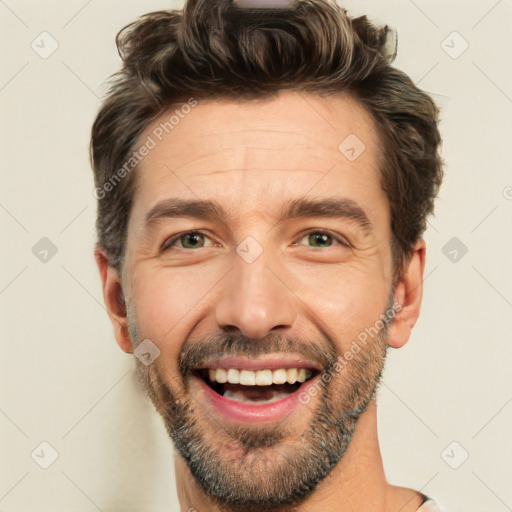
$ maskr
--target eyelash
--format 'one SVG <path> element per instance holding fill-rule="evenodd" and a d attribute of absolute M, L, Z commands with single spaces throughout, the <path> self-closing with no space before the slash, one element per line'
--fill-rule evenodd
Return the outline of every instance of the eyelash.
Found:
<path fill-rule="evenodd" d="M 171 248 L 173 243 L 182 238 L 188 235 L 193 234 L 199 234 L 209 238 L 209 234 L 201 230 L 191 230 L 185 232 L 174 235 L 169 238 L 162 244 L 161 251 L 165 251 Z M 343 247 L 349 247 L 348 243 L 339 237 L 335 235 L 329 231 L 320 229 L 312 229 L 302 234 L 302 236 L 297 240 L 299 240 L 311 234 L 324 234 L 328 236 Z M 195 249 L 177 248 L 184 250 L 193 250 Z M 312 247 L 310 248 L 317 249 L 323 249 L 320 247 L 316 248 Z M 327 247 L 324 249 L 328 249 L 332 247 Z"/>
<path fill-rule="evenodd" d="M 171 248 L 173 243 L 178 240 L 188 235 L 193 234 L 200 234 L 209 238 L 208 234 L 206 232 L 199 230 L 192 230 L 174 235 L 167 239 L 163 244 L 161 248 L 163 252 L 164 251 L 167 250 Z M 182 250 L 186 250 L 188 249 L 184 249 Z M 180 249 L 182 248 L 177 248 Z"/>

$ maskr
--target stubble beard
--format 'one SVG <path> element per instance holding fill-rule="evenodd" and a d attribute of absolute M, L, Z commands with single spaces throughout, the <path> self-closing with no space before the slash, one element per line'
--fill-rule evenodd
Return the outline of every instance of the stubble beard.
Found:
<path fill-rule="evenodd" d="M 176 449 L 185 462 L 194 478 L 211 500 L 227 512 L 288 512 L 306 500 L 320 483 L 340 461 L 352 440 L 358 420 L 376 393 L 385 363 L 389 325 L 385 323 L 384 328 L 344 365 L 340 372 L 331 369 L 339 354 L 326 350 L 325 358 L 329 363 L 331 379 L 317 387 L 321 392 L 310 400 L 310 406 L 315 405 L 309 425 L 300 432 L 293 426 L 293 421 L 282 421 L 270 428 L 257 425 L 226 426 L 208 415 L 208 425 L 203 419 L 208 414 L 202 404 L 194 400 L 185 390 L 175 391 L 162 380 L 163 373 L 158 359 L 148 367 L 137 360 L 137 375 L 145 391 L 162 417 L 167 431 Z M 129 314 L 130 334 L 136 345 L 145 338 L 138 336 L 134 314 Z M 251 345 L 238 337 L 233 340 L 227 334 L 225 346 L 245 346 L 245 353 Z M 184 377 L 184 389 L 188 383 Z M 227 444 L 233 449 L 225 450 Z"/>

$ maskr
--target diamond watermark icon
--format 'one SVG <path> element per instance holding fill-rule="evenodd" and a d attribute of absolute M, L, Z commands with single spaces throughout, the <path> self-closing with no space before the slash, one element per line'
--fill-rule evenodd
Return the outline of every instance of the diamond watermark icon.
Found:
<path fill-rule="evenodd" d="M 134 349 L 134 354 L 144 365 L 148 366 L 160 355 L 160 351 L 158 347 L 149 339 L 145 339 Z"/>
<path fill-rule="evenodd" d="M 508 200 L 512 200 L 512 186 L 508 186 L 503 189 L 503 194 L 504 198 Z"/>
<path fill-rule="evenodd" d="M 469 47 L 469 43 L 465 40 L 461 34 L 456 31 L 452 31 L 441 43 L 441 48 L 453 59 L 458 59 Z"/>
<path fill-rule="evenodd" d="M 349 161 L 353 162 L 365 151 L 366 147 L 364 143 L 354 134 L 350 134 L 339 144 L 338 149 Z"/>
<path fill-rule="evenodd" d="M 59 456 L 58 452 L 54 449 L 52 445 L 46 441 L 42 441 L 31 453 L 31 458 L 43 469 L 47 469 L 57 460 Z"/>
<path fill-rule="evenodd" d="M 467 247 L 460 239 L 456 237 L 452 237 L 442 248 L 442 253 L 453 263 L 457 263 L 465 256 L 468 251 Z"/>
<path fill-rule="evenodd" d="M 42 237 L 32 248 L 32 253 L 43 263 L 47 263 L 57 253 L 58 249 L 56 245 L 52 241 L 46 237 Z"/>
<path fill-rule="evenodd" d="M 248 236 L 236 247 L 236 251 L 243 260 L 247 263 L 253 263 L 263 252 L 263 248 L 252 236 Z"/>
<path fill-rule="evenodd" d="M 441 457 L 446 463 L 450 467 L 455 470 L 459 468 L 468 458 L 469 454 L 466 450 L 461 444 L 456 441 L 452 441 L 441 453 Z"/>
<path fill-rule="evenodd" d="M 45 31 L 43 31 L 32 41 L 31 46 L 34 51 L 43 59 L 47 59 L 57 50 L 59 46 L 58 42 L 54 39 L 52 35 Z"/>

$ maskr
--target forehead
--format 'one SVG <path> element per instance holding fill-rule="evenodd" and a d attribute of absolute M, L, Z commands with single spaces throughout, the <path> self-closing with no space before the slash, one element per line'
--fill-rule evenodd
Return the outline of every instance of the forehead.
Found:
<path fill-rule="evenodd" d="M 345 194 L 352 195 L 358 190 L 363 195 L 372 188 L 378 188 L 379 178 L 377 169 L 380 150 L 378 138 L 372 118 L 356 100 L 347 95 L 323 97 L 289 92 L 268 100 L 241 101 L 225 99 L 202 101 L 176 104 L 167 112 L 152 122 L 140 136 L 139 145 L 150 141 L 151 148 L 138 165 L 136 190 L 134 200 L 134 213 L 141 218 L 155 203 L 170 196 L 186 196 L 192 198 L 223 198 L 239 209 L 242 197 L 247 204 L 258 204 L 260 209 L 285 195 L 292 197 L 310 190 L 313 195 L 328 192 L 342 184 Z"/>

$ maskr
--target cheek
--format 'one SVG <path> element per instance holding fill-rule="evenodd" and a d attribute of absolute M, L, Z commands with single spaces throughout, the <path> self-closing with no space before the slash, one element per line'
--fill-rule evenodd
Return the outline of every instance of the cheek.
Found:
<path fill-rule="evenodd" d="M 339 352 L 346 350 L 357 336 L 366 329 L 374 326 L 384 312 L 388 302 L 390 290 L 380 271 L 368 269 L 363 270 L 345 267 L 336 271 L 331 271 L 327 274 L 321 275 L 311 272 L 299 283 L 297 288 L 300 299 L 308 306 L 305 311 L 305 315 L 312 315 L 312 321 L 320 323 L 325 329 L 328 335 L 337 343 Z"/>
<path fill-rule="evenodd" d="M 194 322 L 202 302 L 208 298 L 208 291 L 214 287 L 215 281 L 211 275 L 208 279 L 208 274 L 197 270 L 191 270 L 192 267 L 174 268 L 148 268 L 138 273 L 137 278 L 134 282 L 132 296 L 140 331 L 145 336 L 164 346 L 166 351 L 170 350 L 178 352 Z"/>

